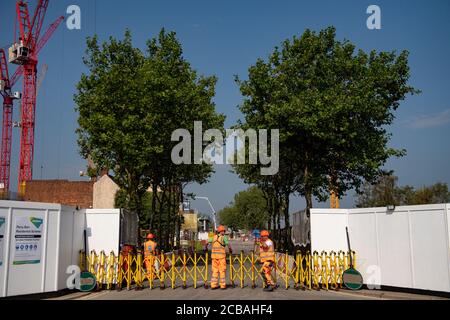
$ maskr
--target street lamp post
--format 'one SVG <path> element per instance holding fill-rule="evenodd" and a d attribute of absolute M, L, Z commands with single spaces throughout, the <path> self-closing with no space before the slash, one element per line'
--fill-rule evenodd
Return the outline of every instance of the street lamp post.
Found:
<path fill-rule="evenodd" d="M 209 204 L 210 208 L 211 207 L 213 215 L 214 225 L 214 230 L 217 230 L 216 219 L 216 212 L 210 201 L 208 197 L 199 197 L 195 196 L 195 199 L 198 200 L 206 200 Z"/>

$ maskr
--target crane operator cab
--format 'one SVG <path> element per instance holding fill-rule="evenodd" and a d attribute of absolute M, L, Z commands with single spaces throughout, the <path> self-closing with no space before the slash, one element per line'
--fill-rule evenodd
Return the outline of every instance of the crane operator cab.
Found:
<path fill-rule="evenodd" d="M 26 46 L 25 45 L 22 39 L 20 39 L 19 43 L 16 43 L 12 45 L 9 49 L 9 63 L 17 64 L 18 65 L 22 65 L 27 61 L 28 61 L 30 54 L 30 49 Z"/>

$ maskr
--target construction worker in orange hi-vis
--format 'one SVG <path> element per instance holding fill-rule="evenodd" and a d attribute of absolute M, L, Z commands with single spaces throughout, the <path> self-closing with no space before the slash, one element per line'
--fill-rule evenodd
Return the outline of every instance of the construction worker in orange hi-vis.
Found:
<path fill-rule="evenodd" d="M 272 279 L 271 272 L 273 269 L 275 261 L 275 256 L 274 245 L 273 241 L 269 239 L 269 232 L 266 230 L 261 231 L 260 252 L 260 260 L 263 265 L 262 268 L 262 273 L 265 280 L 265 286 L 264 291 L 273 291 L 276 286 Z"/>
<path fill-rule="evenodd" d="M 218 289 L 219 275 L 220 275 L 220 289 L 226 289 L 226 247 L 228 247 L 229 253 L 232 254 L 232 249 L 229 243 L 229 239 L 225 234 L 225 227 L 221 225 L 217 230 L 217 234 L 212 237 L 210 237 L 208 243 L 212 245 L 212 252 L 211 256 L 212 262 L 212 268 L 211 289 Z M 207 244 L 205 248 L 207 250 Z"/>
<path fill-rule="evenodd" d="M 153 233 L 149 233 L 146 238 L 147 240 L 144 244 L 144 255 L 145 267 L 147 272 L 147 276 L 150 277 L 151 273 L 151 270 L 153 270 L 153 274 L 155 274 L 155 266 L 154 268 L 155 260 L 155 256 L 157 253 L 157 244 L 154 240 L 155 237 Z"/>

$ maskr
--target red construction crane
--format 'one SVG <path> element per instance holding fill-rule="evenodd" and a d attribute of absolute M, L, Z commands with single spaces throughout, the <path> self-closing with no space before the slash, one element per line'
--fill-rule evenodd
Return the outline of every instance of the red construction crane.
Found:
<path fill-rule="evenodd" d="M 12 116 L 13 100 L 19 98 L 18 93 L 15 97 L 11 90 L 12 86 L 10 81 L 5 51 L 0 48 L 0 94 L 3 98 L 3 112 L 2 135 L 2 140 L 0 164 L 0 192 L 2 197 L 9 189 L 10 167 L 11 150 L 12 132 Z"/>
<path fill-rule="evenodd" d="M 50 0 L 39 0 L 34 14 L 32 19 L 30 19 L 28 4 L 24 1 L 18 0 L 16 4 L 16 12 L 19 25 L 19 38 L 15 30 L 13 46 L 9 49 L 9 63 L 20 65 L 10 81 L 9 87 L 11 88 L 21 75 L 23 75 L 23 87 L 21 117 L 20 125 L 21 129 L 19 174 L 18 181 L 19 194 L 24 195 L 26 181 L 32 180 L 32 175 L 34 152 L 34 140 L 36 97 L 36 80 L 38 60 L 38 54 L 64 19 L 64 16 L 59 17 L 48 29 L 42 38 L 40 36 L 41 31 L 49 1 Z M 0 184 L 3 183 L 6 190 L 9 190 L 9 179 L 11 148 L 12 118 L 12 103 L 10 103 L 11 107 L 5 108 L 7 100 L 4 95 L 4 109 L 1 164 L 1 169 Z"/>

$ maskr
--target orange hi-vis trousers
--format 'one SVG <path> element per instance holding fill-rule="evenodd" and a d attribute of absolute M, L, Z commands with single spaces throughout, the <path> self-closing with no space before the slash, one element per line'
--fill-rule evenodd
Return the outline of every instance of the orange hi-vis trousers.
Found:
<path fill-rule="evenodd" d="M 226 287 L 226 258 L 223 258 L 219 259 L 212 259 L 212 271 L 211 288 L 217 288 L 218 286 L 219 274 L 220 276 L 220 287 L 223 289 L 227 288 Z"/>
<path fill-rule="evenodd" d="M 275 286 L 275 282 L 274 284 L 271 274 L 271 273 L 273 269 L 274 262 L 272 261 L 266 261 L 262 263 L 264 264 L 263 265 L 262 269 L 266 284 L 266 285 Z"/>
<path fill-rule="evenodd" d="M 144 260 L 145 264 L 146 272 L 147 270 L 146 276 L 149 278 L 151 278 L 153 274 L 153 280 L 155 277 L 156 279 L 155 265 L 154 267 L 155 262 L 155 258 L 154 255 L 147 255 Z"/>

